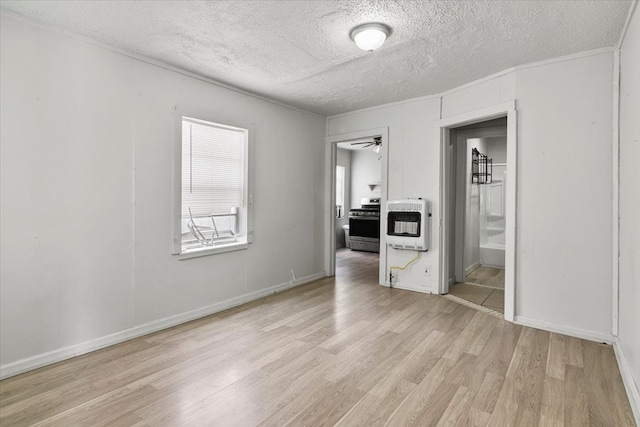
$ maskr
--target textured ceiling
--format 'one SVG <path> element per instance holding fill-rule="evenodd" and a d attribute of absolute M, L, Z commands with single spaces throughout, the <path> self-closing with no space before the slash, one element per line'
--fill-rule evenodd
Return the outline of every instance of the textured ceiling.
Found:
<path fill-rule="evenodd" d="M 137 54 L 324 116 L 441 92 L 514 66 L 583 51 L 616 45 L 632 1 L 369 1 L 359 0 L 337 1 L 1 1 L 2 8 Z M 353 27 L 364 22 L 382 22 L 391 27 L 392 33 L 386 44 L 374 53 L 360 52 L 347 35 Z"/>

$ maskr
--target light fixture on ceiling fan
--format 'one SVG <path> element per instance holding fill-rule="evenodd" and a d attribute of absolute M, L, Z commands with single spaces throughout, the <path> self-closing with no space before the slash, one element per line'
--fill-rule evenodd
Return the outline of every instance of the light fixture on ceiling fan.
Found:
<path fill-rule="evenodd" d="M 375 153 L 379 153 L 382 141 L 380 136 L 378 136 L 369 141 L 353 142 L 352 141 L 351 145 L 362 145 L 361 149 L 362 148 L 367 148 L 373 146 L 373 150 Z"/>

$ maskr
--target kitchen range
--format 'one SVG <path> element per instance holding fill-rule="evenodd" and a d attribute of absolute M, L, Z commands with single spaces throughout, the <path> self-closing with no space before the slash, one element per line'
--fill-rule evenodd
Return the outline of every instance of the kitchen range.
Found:
<path fill-rule="evenodd" d="M 349 235 L 351 249 L 356 250 L 374 252 L 379 252 L 380 244 L 380 198 L 363 198 L 361 201 L 361 208 L 350 209 L 349 214 Z"/>

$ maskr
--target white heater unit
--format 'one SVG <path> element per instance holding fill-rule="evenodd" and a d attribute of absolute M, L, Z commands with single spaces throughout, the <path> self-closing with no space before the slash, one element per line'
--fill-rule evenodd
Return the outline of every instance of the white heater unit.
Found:
<path fill-rule="evenodd" d="M 396 249 L 423 251 L 429 250 L 429 219 L 430 215 L 429 202 L 421 199 L 406 199 L 402 200 L 387 201 L 387 245 Z"/>

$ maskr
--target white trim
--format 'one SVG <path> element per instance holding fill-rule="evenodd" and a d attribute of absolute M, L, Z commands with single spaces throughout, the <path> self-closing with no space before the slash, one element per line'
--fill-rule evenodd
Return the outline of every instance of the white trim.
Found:
<path fill-rule="evenodd" d="M 450 127 L 457 127 L 485 121 L 504 116 L 511 110 L 515 110 L 515 100 L 501 103 L 449 117 L 436 121 L 437 126 L 441 128 Z"/>
<path fill-rule="evenodd" d="M 572 61 L 574 60 L 613 52 L 615 49 L 614 45 L 609 47 L 606 47 L 594 49 L 586 51 L 574 53 L 559 57 L 521 65 L 514 67 L 516 71 L 526 70 L 526 69 L 539 67 L 561 62 Z"/>
<path fill-rule="evenodd" d="M 561 324 L 539 320 L 517 315 L 514 318 L 514 323 L 520 325 L 566 335 L 587 340 L 601 343 L 612 344 L 615 338 L 610 334 L 596 332 Z"/>
<path fill-rule="evenodd" d="M 338 118 L 355 114 L 365 113 L 367 112 L 404 105 L 409 103 L 420 102 L 431 99 L 440 97 L 441 95 L 438 93 L 416 97 L 403 100 L 391 102 L 379 105 L 368 107 L 363 108 L 342 113 L 332 115 L 325 117 L 329 120 L 330 119 Z"/>
<path fill-rule="evenodd" d="M 404 104 L 423 101 L 439 97 L 441 98 L 440 106 L 442 107 L 442 98 L 455 93 L 486 82 L 492 80 L 499 78 L 514 72 L 551 64 L 563 62 L 612 52 L 615 47 L 606 47 L 567 55 L 540 61 L 532 63 L 515 66 L 481 78 L 445 91 L 437 93 L 379 105 L 328 116 L 327 119 L 330 119 L 382 109 Z M 440 108 L 440 116 L 442 119 L 442 108 Z"/>
<path fill-rule="evenodd" d="M 185 260 L 190 259 L 217 254 L 237 251 L 244 250 L 248 249 L 249 245 L 247 242 L 240 242 L 217 247 L 204 247 L 197 249 L 180 253 L 181 254 L 177 254 L 178 260 Z"/>
<path fill-rule="evenodd" d="M 484 263 L 483 266 L 486 267 L 497 269 L 504 269 L 504 266 L 495 264 L 492 264 Z M 503 289 L 501 288 L 495 288 L 498 289 Z"/>
<path fill-rule="evenodd" d="M 615 337 L 613 344 L 614 351 L 618 364 L 618 366 L 632 411 L 635 419 L 636 425 L 640 426 L 640 391 L 637 384 L 634 379 L 629 365 L 623 351 L 622 346 L 618 337 Z"/>
<path fill-rule="evenodd" d="M 469 275 L 470 273 L 474 271 L 481 266 L 480 262 L 478 261 L 473 264 L 465 269 L 465 276 Z"/>
<path fill-rule="evenodd" d="M 513 321 L 516 311 L 517 244 L 516 246 L 517 234 L 517 194 L 518 182 L 517 178 L 518 162 L 518 128 L 517 111 L 514 104 L 514 109 L 509 110 L 507 117 L 507 162 L 509 166 L 507 168 L 507 185 L 505 211 L 506 215 L 505 240 L 505 281 L 504 312 L 506 320 Z M 508 224 L 511 220 L 512 224 Z"/>
<path fill-rule="evenodd" d="M 499 78 L 517 71 L 518 67 L 511 67 L 506 69 L 470 82 L 445 91 L 440 93 L 441 97 L 445 97 L 452 94 L 462 91 L 474 86 Z"/>
<path fill-rule="evenodd" d="M 199 80 L 210 84 L 282 107 L 315 116 L 325 118 L 324 115 L 306 110 L 242 89 L 187 70 L 138 54 L 127 51 L 76 33 L 59 28 L 51 24 L 21 15 L 9 10 L 1 9 L 0 13 L 7 16 L 45 30 L 59 34 L 130 58 L 145 63 Z"/>
<path fill-rule="evenodd" d="M 183 113 L 178 106 L 173 106 L 172 111 L 172 115 L 174 126 L 174 136 L 172 141 L 173 145 L 173 168 L 172 191 L 172 209 L 173 213 L 172 220 L 172 246 L 171 255 L 179 255 L 182 250 L 181 225 L 180 220 L 181 216 L 182 182 L 181 168 L 182 154 L 182 121 Z"/>
<path fill-rule="evenodd" d="M 449 239 L 451 223 L 455 221 L 451 221 L 452 214 L 449 210 L 449 204 L 451 180 L 449 170 L 445 166 L 450 165 L 455 160 L 451 158 L 449 151 L 450 139 L 450 131 L 440 126 L 436 126 L 437 134 L 435 140 L 440 141 L 439 146 L 439 218 L 439 262 L 440 266 L 439 273 L 440 274 L 436 289 L 438 294 L 444 295 L 449 293 L 449 287 L 454 281 L 450 273 Z M 447 215 L 447 219 L 445 221 L 445 215 Z"/>
<path fill-rule="evenodd" d="M 0 366 L 0 380 L 44 366 L 110 346 L 135 338 L 217 313 L 261 298 L 291 288 L 306 284 L 325 277 L 325 273 L 317 273 L 305 277 L 239 296 L 214 304 L 183 313 L 171 316 L 81 343 L 26 358 Z"/>
<path fill-rule="evenodd" d="M 127 51 L 70 31 L 65 30 L 43 22 L 3 9 L 0 13 L 15 19 L 92 45 L 151 65 L 171 71 L 229 90 L 286 108 L 311 115 L 328 119 L 375 110 L 413 102 L 418 102 L 438 97 L 442 97 L 503 76 L 519 70 L 582 58 L 612 51 L 613 47 L 601 48 L 567 55 L 509 68 L 442 92 L 422 96 L 361 109 L 327 116 L 290 105 L 210 78 L 157 60 Z M 621 45 L 638 0 L 634 0 L 634 4 L 631 8 L 620 39 L 618 43 L 618 49 Z"/>
<path fill-rule="evenodd" d="M 383 135 L 383 133 L 388 133 L 388 127 L 380 127 L 382 128 L 377 128 L 359 131 L 356 131 L 342 134 L 327 136 L 325 141 L 330 144 L 341 142 L 347 142 L 353 140 L 368 138 L 374 136 Z M 384 149 L 384 144 L 381 150 Z"/>
<path fill-rule="evenodd" d="M 335 235 L 335 180 L 336 152 L 337 143 L 347 141 L 380 136 L 382 142 L 379 154 L 381 158 L 381 205 L 380 218 L 386 218 L 386 203 L 388 195 L 388 173 L 389 131 L 388 127 L 370 129 L 325 137 L 325 160 L 327 167 L 327 172 L 325 178 L 325 252 L 324 263 L 327 276 L 335 276 L 335 254 L 336 250 Z M 378 283 L 382 285 L 386 283 L 387 258 L 386 235 L 384 231 L 386 223 L 380 220 L 380 229 L 379 276 Z"/>
<path fill-rule="evenodd" d="M 554 58 L 516 66 L 507 69 L 482 78 L 454 88 L 439 94 L 443 97 L 469 88 L 503 76 L 514 72 L 551 64 L 556 63 L 569 61 L 585 57 L 593 56 L 610 52 L 614 49 L 611 47 L 607 47 L 576 53 Z"/>
<path fill-rule="evenodd" d="M 619 183 L 620 179 L 619 162 L 620 145 L 619 136 L 619 110 L 620 88 L 620 50 L 614 51 L 613 78 L 613 100 L 612 153 L 612 250 L 612 335 L 617 336 L 619 332 Z"/>
<path fill-rule="evenodd" d="M 616 47 L 617 51 L 621 49 L 623 44 L 626 37 L 627 32 L 639 1 L 640 0 L 633 0 L 633 3 L 630 8 L 627 15 L 626 20 L 624 25 L 618 42 Z"/>
<path fill-rule="evenodd" d="M 246 239 L 249 244 L 253 243 L 254 237 L 254 203 L 255 181 L 255 147 L 256 125 L 255 123 L 251 123 L 246 129 L 248 129 L 247 154 L 247 169 L 245 170 L 246 196 Z"/>
<path fill-rule="evenodd" d="M 387 282 L 382 286 L 393 288 L 391 289 L 396 289 L 410 291 L 417 292 L 425 294 L 433 294 L 433 292 L 427 287 L 422 288 L 418 287 L 414 284 L 405 283 L 401 282 L 394 282 L 393 286 L 389 286 L 388 279 L 387 277 Z"/>
<path fill-rule="evenodd" d="M 325 273 L 330 277 L 335 276 L 335 267 L 336 259 L 335 255 L 336 247 L 335 214 L 335 173 L 334 169 L 337 162 L 337 142 L 328 142 L 325 147 L 326 153 L 325 165 L 328 165 L 329 170 L 325 175 L 325 246 L 324 244 L 325 252 L 324 262 L 325 266 Z"/>
<path fill-rule="evenodd" d="M 400 105 L 428 100 L 435 98 L 440 98 L 440 113 L 439 117 L 442 118 L 442 104 L 444 96 L 449 95 L 461 90 L 498 78 L 516 71 L 516 70 L 520 68 L 513 67 L 490 75 L 449 90 L 444 92 L 412 98 L 400 101 L 397 101 L 347 112 L 328 116 L 327 120 L 376 110 L 388 108 Z M 521 68 L 528 68 L 525 66 L 521 66 Z"/>

